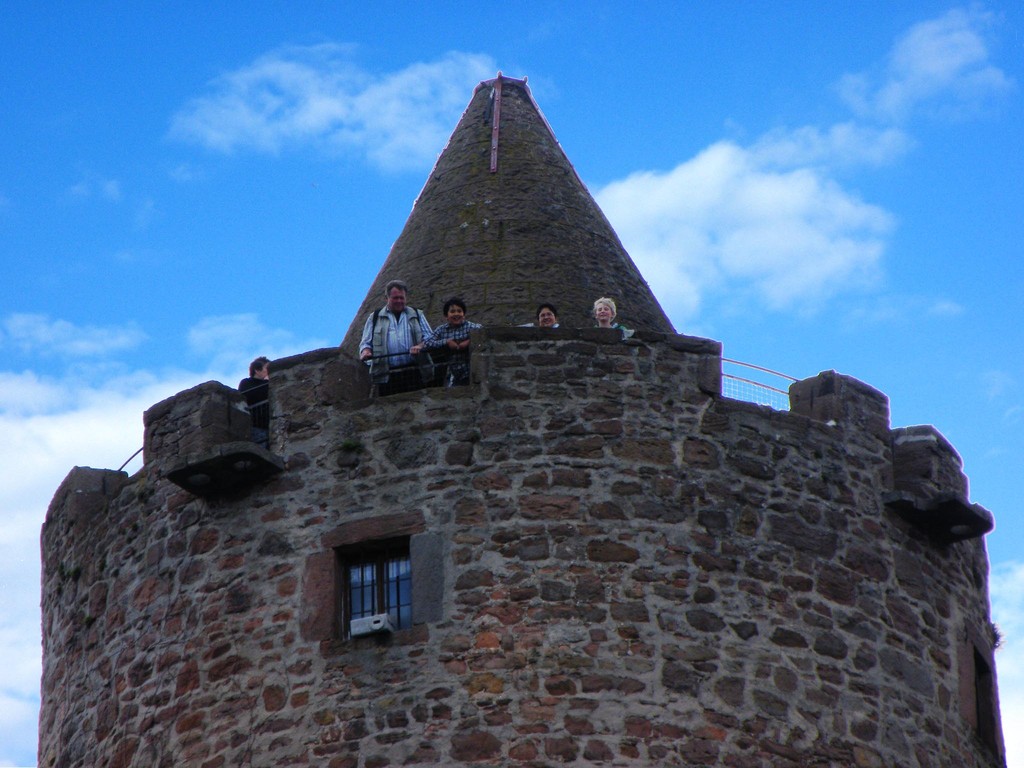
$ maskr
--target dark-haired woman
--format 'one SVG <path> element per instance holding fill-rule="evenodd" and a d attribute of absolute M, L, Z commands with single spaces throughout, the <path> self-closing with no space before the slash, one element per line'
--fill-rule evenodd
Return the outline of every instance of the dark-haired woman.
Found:
<path fill-rule="evenodd" d="M 448 371 L 445 379 L 446 387 L 465 385 L 469 384 L 469 362 L 470 330 L 483 328 L 480 324 L 466 320 L 466 305 L 463 299 L 454 296 L 446 302 L 443 309 L 447 321 L 433 330 L 421 344 L 411 348 L 410 353 L 416 354 L 424 350 L 438 349 L 444 347 L 448 353 Z"/>

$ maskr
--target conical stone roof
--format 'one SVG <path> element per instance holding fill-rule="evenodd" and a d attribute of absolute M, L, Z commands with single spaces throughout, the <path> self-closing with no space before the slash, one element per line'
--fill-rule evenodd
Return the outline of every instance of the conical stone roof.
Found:
<path fill-rule="evenodd" d="M 640 273 L 561 148 L 524 81 L 500 76 L 480 83 L 419 196 L 406 223 L 347 332 L 341 347 L 355 353 L 366 315 L 384 304 L 383 287 L 391 279 L 403 279 L 409 286 L 408 305 L 423 309 L 433 326 L 442 321 L 442 304 L 451 296 L 461 296 L 468 305 L 468 318 L 487 326 L 508 326 L 532 322 L 537 305 L 545 301 L 557 305 L 563 327 L 590 327 L 592 302 L 601 295 L 613 298 L 619 307 L 618 320 L 631 328 L 673 333 L 674 329 Z M 495 110 L 499 115 L 497 132 L 493 131 Z"/>

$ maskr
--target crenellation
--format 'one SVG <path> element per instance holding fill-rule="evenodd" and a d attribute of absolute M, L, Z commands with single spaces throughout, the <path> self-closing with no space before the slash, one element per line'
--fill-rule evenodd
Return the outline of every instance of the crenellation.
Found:
<path fill-rule="evenodd" d="M 962 460 L 953 447 L 933 426 L 917 426 L 892 430 L 893 460 L 895 475 L 895 490 L 907 492 L 924 502 L 946 492 L 966 497 L 968 492 L 967 479 L 962 470 Z"/>
<path fill-rule="evenodd" d="M 244 404 L 244 397 L 235 390 L 212 380 L 153 405 L 144 415 L 144 462 L 151 463 L 161 456 L 172 457 L 202 454 L 225 443 L 249 440 L 251 421 Z"/>

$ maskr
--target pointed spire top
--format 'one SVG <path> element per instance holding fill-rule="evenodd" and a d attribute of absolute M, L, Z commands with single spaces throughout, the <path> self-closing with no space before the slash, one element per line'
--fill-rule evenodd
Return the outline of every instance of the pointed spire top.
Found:
<path fill-rule="evenodd" d="M 591 327 L 593 301 L 600 296 L 613 297 L 619 308 L 619 321 L 633 328 L 673 333 L 672 325 L 562 149 L 528 88 L 526 79 L 508 78 L 499 71 L 496 78 L 481 82 L 427 180 L 406 223 L 345 336 L 343 347 L 354 352 L 367 313 L 383 305 L 383 285 L 390 279 L 401 278 L 410 285 L 409 303 L 424 310 L 432 323 L 439 321 L 444 300 L 457 294 L 467 301 L 469 318 L 485 325 L 517 325 L 534 321 L 537 306 L 544 301 L 557 305 L 562 326 Z"/>

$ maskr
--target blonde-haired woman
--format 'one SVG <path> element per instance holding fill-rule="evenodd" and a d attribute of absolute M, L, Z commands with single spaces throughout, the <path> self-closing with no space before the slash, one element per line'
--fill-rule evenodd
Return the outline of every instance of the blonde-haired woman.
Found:
<path fill-rule="evenodd" d="M 614 322 L 617 313 L 617 309 L 615 303 L 611 298 L 601 297 L 594 302 L 593 308 L 593 312 L 598 328 L 612 328 L 620 331 L 623 339 L 628 338 L 633 335 L 634 331 L 620 324 Z"/>

